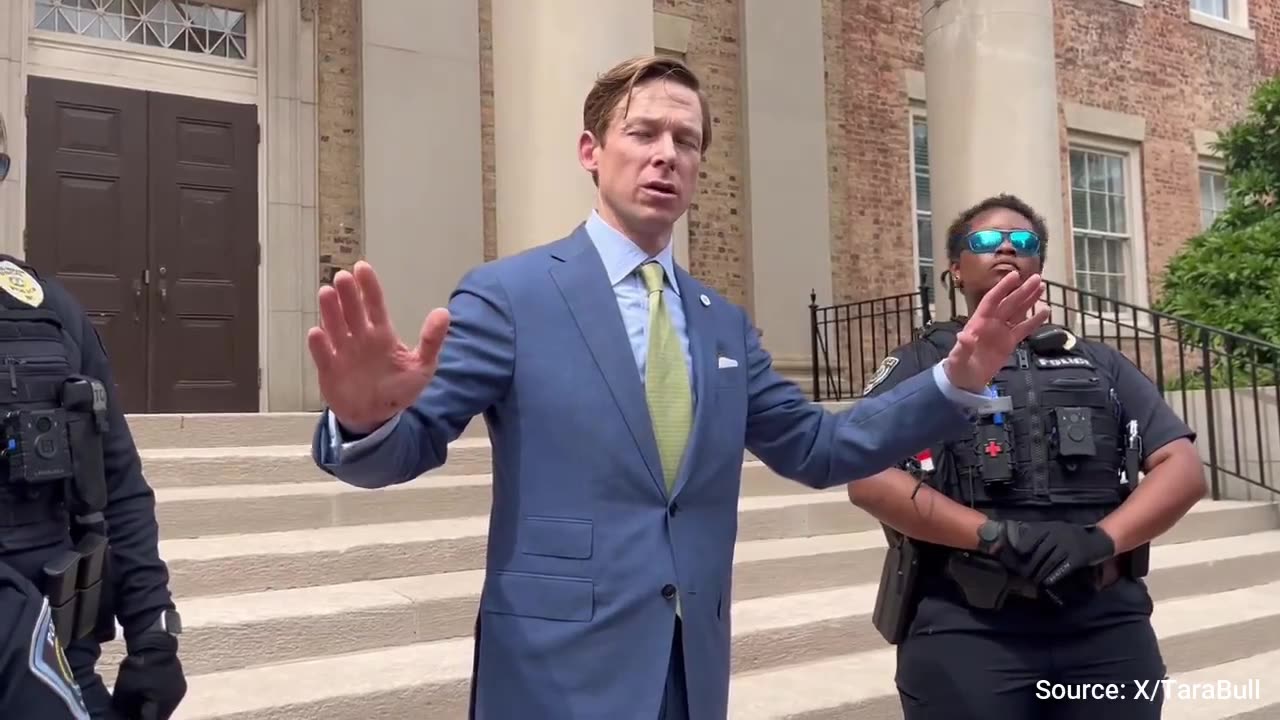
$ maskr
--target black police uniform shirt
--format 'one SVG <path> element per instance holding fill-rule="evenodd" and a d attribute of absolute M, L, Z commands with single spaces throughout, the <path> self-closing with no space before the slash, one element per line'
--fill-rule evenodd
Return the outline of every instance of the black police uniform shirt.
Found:
<path fill-rule="evenodd" d="M 100 380 L 107 390 L 109 430 L 103 438 L 104 465 L 109 501 L 104 513 L 110 529 L 112 573 L 116 581 L 115 613 L 128 638 L 152 624 L 164 609 L 174 609 L 168 569 L 158 552 L 159 530 L 155 515 L 155 495 L 143 476 L 141 459 L 121 409 L 107 352 L 90 319 L 72 294 L 54 278 L 36 276 L 42 292 L 29 299 L 41 307 L 53 308 L 63 322 L 71 360 L 80 366 L 72 369 Z M 56 546 L 43 551 L 37 550 L 13 554 L 0 551 L 0 562 L 5 562 L 27 578 L 38 577 L 42 564 L 57 552 Z M 90 637 L 72 643 L 65 655 L 78 676 L 89 673 L 99 655 L 97 644 Z M 110 698 L 100 676 L 96 675 L 81 682 L 85 700 L 94 714 L 103 713 Z M 0 262 L 22 263 L 8 256 L 0 255 Z M 9 284 L 0 281 L 0 292 L 8 292 Z"/>
<path fill-rule="evenodd" d="M 985 611 L 972 608 L 949 596 L 926 595 L 918 606 L 912 633 L 954 630 L 985 630 L 1015 633 L 1032 632 L 1071 632 L 1128 621 L 1149 619 L 1153 604 L 1144 582 L 1122 577 L 1086 602 L 1065 609 L 1013 601 L 1000 610 Z M 1125 412 L 1124 423 L 1136 419 L 1143 442 L 1143 465 L 1152 453 L 1180 438 L 1195 439 L 1195 434 L 1171 409 L 1152 382 L 1128 358 L 1110 345 L 1077 337 L 1077 348 L 1088 354 L 1102 374 L 1114 387 Z M 925 340 L 916 340 L 892 351 L 872 375 L 863 391 L 864 396 L 872 397 L 888 391 L 904 380 L 925 370 L 917 356 L 917 343 L 926 344 Z M 936 351 L 926 347 L 919 357 L 932 358 Z"/>

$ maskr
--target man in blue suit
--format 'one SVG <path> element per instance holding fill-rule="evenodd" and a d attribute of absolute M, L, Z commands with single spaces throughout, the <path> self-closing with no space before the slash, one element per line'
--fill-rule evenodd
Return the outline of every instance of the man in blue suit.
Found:
<path fill-rule="evenodd" d="M 967 431 L 970 413 L 988 401 L 980 392 L 1022 338 L 1046 319 L 1032 309 L 1041 292 L 1040 278 L 1011 275 L 984 299 L 949 358 L 888 392 L 837 415 L 807 401 L 800 389 L 777 375 L 746 314 L 672 262 L 672 227 L 690 203 L 712 128 L 697 76 L 677 60 L 648 56 L 623 63 L 602 75 L 586 98 L 578 158 L 598 187 L 597 204 L 585 222 L 561 240 L 475 268 L 462 279 L 447 307 L 429 313 L 414 348 L 399 342 L 388 320 L 381 289 L 370 265 L 361 262 L 319 292 L 322 328 L 312 328 L 308 339 L 328 408 L 318 426 L 313 450 L 317 465 L 349 484 L 374 489 L 408 481 L 446 462 L 447 447 L 475 416 L 484 414 L 492 441 L 494 501 L 490 518 L 486 575 L 479 608 L 471 717 L 486 720 L 714 720 L 726 717 L 730 667 L 730 604 L 741 465 L 747 449 L 780 474 L 819 489 L 882 471 L 916 449 Z"/>

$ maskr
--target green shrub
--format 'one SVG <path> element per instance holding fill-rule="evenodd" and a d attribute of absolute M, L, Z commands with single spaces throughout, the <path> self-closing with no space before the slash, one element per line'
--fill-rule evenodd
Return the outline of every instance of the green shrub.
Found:
<path fill-rule="evenodd" d="M 1215 147 L 1224 156 L 1227 181 L 1227 207 L 1207 231 L 1190 239 L 1167 265 L 1156 309 L 1182 318 L 1280 346 L 1280 75 L 1261 85 L 1253 95 L 1248 116 L 1221 134 Z M 1232 351 L 1239 358 L 1233 363 L 1237 378 L 1247 378 L 1252 361 L 1270 365 L 1280 359 L 1275 351 Z M 1224 372 L 1222 367 L 1212 369 L 1215 381 Z M 1215 342 L 1217 349 L 1224 350 L 1223 343 Z"/>

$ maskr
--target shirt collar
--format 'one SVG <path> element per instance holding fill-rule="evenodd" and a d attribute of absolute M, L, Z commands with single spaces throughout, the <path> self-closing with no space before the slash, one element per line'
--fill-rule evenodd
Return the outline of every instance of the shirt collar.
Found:
<path fill-rule="evenodd" d="M 585 228 L 604 264 L 611 286 L 615 286 L 651 258 L 622 233 L 611 226 L 593 209 L 585 224 Z M 667 281 L 679 297 L 680 291 L 674 268 L 673 251 L 669 241 L 660 252 L 652 258 L 663 267 Z"/>

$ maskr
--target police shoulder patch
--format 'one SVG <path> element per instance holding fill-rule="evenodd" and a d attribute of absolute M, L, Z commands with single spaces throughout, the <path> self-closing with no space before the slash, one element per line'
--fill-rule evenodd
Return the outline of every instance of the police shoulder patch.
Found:
<path fill-rule="evenodd" d="M 91 720 L 73 673 L 58 641 L 52 619 L 51 609 L 47 598 L 44 598 L 39 616 L 32 632 L 28 662 L 29 670 L 41 681 L 67 706 L 73 717 L 79 720 Z"/>
<path fill-rule="evenodd" d="M 867 395 L 876 387 L 884 381 L 900 363 L 900 359 L 892 355 L 885 358 L 862 390 L 862 395 Z"/>
<path fill-rule="evenodd" d="M 0 289 L 23 303 L 33 307 L 39 307 L 44 299 L 44 290 L 40 283 L 23 268 L 9 260 L 0 261 Z"/>

